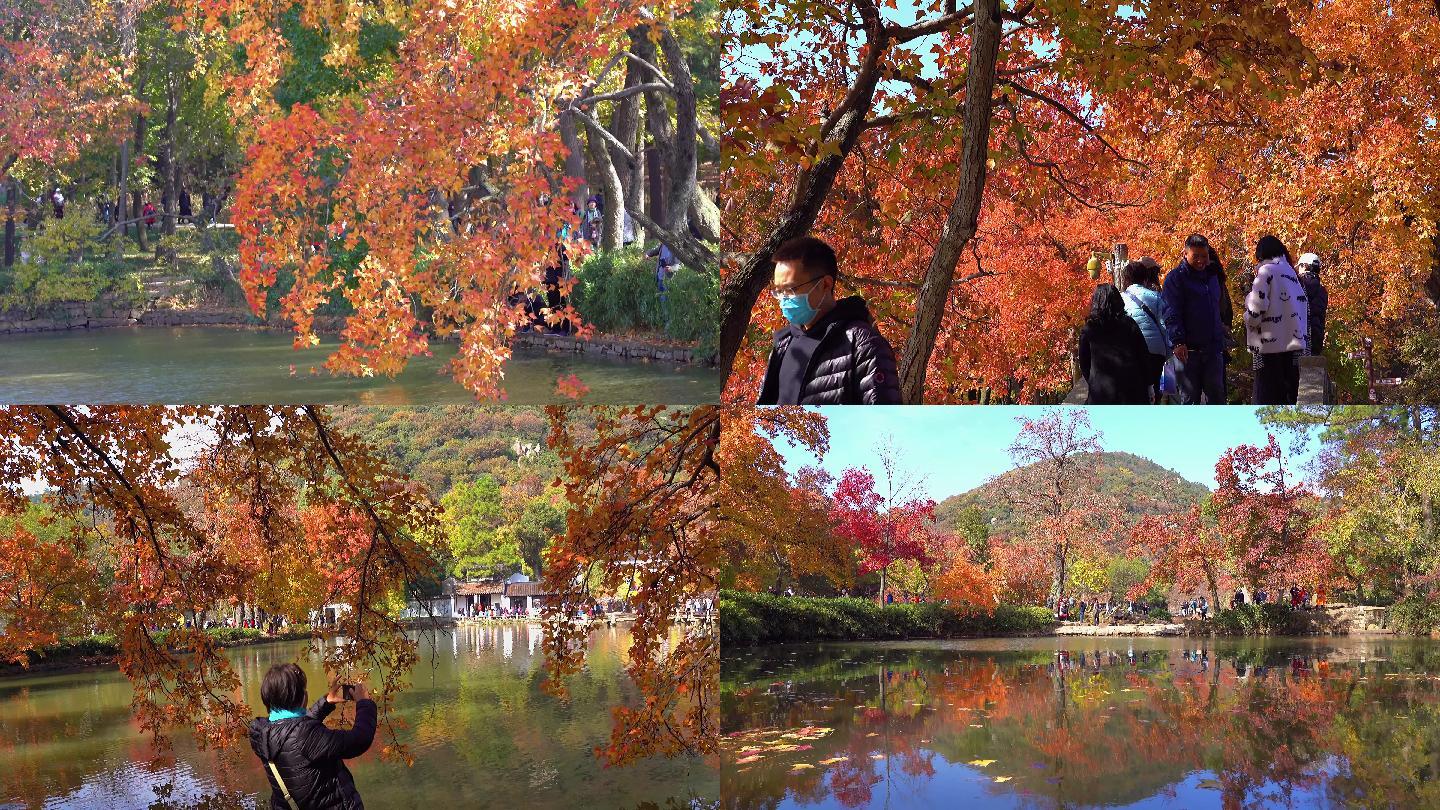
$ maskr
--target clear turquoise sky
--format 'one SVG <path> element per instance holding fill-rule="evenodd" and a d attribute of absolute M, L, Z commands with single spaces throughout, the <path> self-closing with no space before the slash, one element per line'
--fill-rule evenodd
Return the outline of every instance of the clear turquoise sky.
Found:
<path fill-rule="evenodd" d="M 1006 449 L 1018 433 L 1017 416 L 1042 414 L 1047 408 L 1033 406 L 871 407 L 852 406 L 821 408 L 828 420 L 832 445 L 821 466 L 836 475 L 849 466 L 860 466 L 878 472 L 877 448 L 883 435 L 893 436 L 904 466 L 924 473 L 924 493 L 937 500 L 971 489 L 1012 466 Z M 1264 444 L 1267 436 L 1252 407 L 1105 406 L 1088 408 L 1092 426 L 1100 432 L 1102 449 L 1144 456 L 1190 480 L 1214 488 L 1214 465 L 1223 452 L 1238 444 Z M 813 456 L 789 446 L 781 446 L 791 471 L 815 462 Z M 1277 433 L 1292 470 L 1302 475 L 1313 448 L 1302 457 L 1290 458 L 1290 436 Z"/>

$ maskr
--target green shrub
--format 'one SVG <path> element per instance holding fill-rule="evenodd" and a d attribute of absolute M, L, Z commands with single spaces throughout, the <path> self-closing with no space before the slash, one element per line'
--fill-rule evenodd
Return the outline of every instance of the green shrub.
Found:
<path fill-rule="evenodd" d="M 1440 627 L 1440 602 L 1426 595 L 1413 594 L 1393 603 L 1389 610 L 1388 625 L 1399 632 L 1420 635 L 1428 634 Z"/>
<path fill-rule="evenodd" d="M 1294 635 L 1306 632 L 1304 615 L 1286 606 L 1274 603 L 1261 604 L 1248 603 L 1219 611 L 1211 618 L 1211 626 L 1215 633 L 1223 635 Z"/>
<path fill-rule="evenodd" d="M 104 226 L 88 216 L 73 216 L 63 219 L 47 219 L 25 243 L 25 258 L 0 276 L 0 310 L 14 307 L 33 311 L 52 303 L 76 301 L 87 302 L 97 300 L 107 292 L 118 291 L 132 298 L 139 295 L 138 282 L 126 274 L 124 265 L 113 261 L 113 244 L 99 240 Z"/>
<path fill-rule="evenodd" d="M 944 604 L 934 603 L 880 605 L 871 600 L 851 597 L 828 598 L 788 597 L 737 591 L 721 591 L 720 624 L 722 644 L 745 645 L 800 641 L 847 640 L 870 640 L 1024 634 L 1048 631 L 1055 624 L 1052 613 L 1045 608 L 1001 605 L 991 614 L 964 614 Z"/>
<path fill-rule="evenodd" d="M 701 273 L 681 266 L 669 280 L 663 309 L 666 335 L 676 340 L 696 343 L 700 354 L 711 357 L 718 351 L 719 297 L 719 274 L 712 272 Z"/>
<path fill-rule="evenodd" d="M 655 272 L 655 259 L 645 256 L 642 249 L 632 246 L 616 251 L 592 253 L 575 271 L 577 282 L 572 295 L 573 303 L 583 320 L 603 332 L 615 334 L 638 330 L 659 331 L 664 327 Z"/>

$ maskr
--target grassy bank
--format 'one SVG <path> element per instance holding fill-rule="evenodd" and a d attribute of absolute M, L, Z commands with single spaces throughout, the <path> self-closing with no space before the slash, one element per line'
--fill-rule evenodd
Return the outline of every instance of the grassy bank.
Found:
<path fill-rule="evenodd" d="M 0 664 L 0 676 L 6 676 L 89 668 L 113 665 L 121 652 L 113 634 L 98 634 L 90 636 L 67 637 L 57 643 L 26 651 L 27 665 L 8 663 Z M 227 647 L 309 639 L 311 635 L 309 628 L 299 629 L 293 628 L 270 637 L 258 629 L 221 627 L 208 630 L 207 634 L 219 645 Z M 161 632 L 157 637 L 163 643 L 164 636 Z"/>
<path fill-rule="evenodd" d="M 736 591 L 720 592 L 720 628 L 722 645 L 755 645 L 790 642 L 1036 635 L 1049 632 L 1055 625 L 1051 612 L 1044 608 L 1001 605 L 991 614 L 965 614 L 939 603 L 879 605 L 868 599 L 788 597 Z"/>

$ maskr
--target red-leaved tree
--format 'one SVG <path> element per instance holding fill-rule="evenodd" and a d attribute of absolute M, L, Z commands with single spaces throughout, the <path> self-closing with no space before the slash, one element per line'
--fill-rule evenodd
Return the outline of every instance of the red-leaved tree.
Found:
<path fill-rule="evenodd" d="M 929 533 L 934 521 L 935 502 L 931 499 L 907 496 L 903 487 L 897 488 L 894 475 L 887 475 L 889 485 L 885 495 L 876 490 L 876 478 L 869 471 L 850 467 L 842 475 L 834 493 L 832 511 L 836 536 L 853 544 L 858 555 L 858 569 L 862 574 L 880 572 L 880 598 L 883 602 L 889 570 L 897 562 L 908 560 L 923 564 L 927 562 Z"/>

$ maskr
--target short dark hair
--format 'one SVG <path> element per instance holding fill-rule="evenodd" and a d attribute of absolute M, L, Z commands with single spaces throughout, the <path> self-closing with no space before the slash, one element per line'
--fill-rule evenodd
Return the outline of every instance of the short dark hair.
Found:
<path fill-rule="evenodd" d="M 838 264 L 835 252 L 825 241 L 812 236 L 802 236 L 790 240 L 779 246 L 772 257 L 772 262 L 777 263 L 783 261 L 798 262 L 807 273 L 816 272 L 823 276 L 838 276 Z"/>
<path fill-rule="evenodd" d="M 1263 262 L 1281 256 L 1288 256 L 1288 250 L 1280 239 L 1274 235 L 1266 234 L 1257 243 L 1255 257 L 1258 262 Z"/>
<path fill-rule="evenodd" d="M 1202 235 L 1198 233 L 1193 233 L 1185 240 L 1185 246 L 1191 248 L 1209 248 L 1208 240 Z"/>
<path fill-rule="evenodd" d="M 1143 286 L 1148 283 L 1151 277 L 1157 275 L 1154 270 L 1139 261 L 1131 261 L 1126 264 L 1121 272 L 1121 289 L 1127 289 L 1131 286 L 1138 284 Z"/>
<path fill-rule="evenodd" d="M 272 666 L 263 678 L 261 686 L 261 697 L 267 709 L 295 709 L 305 707 L 307 682 L 304 671 L 295 663 L 286 663 Z"/>

